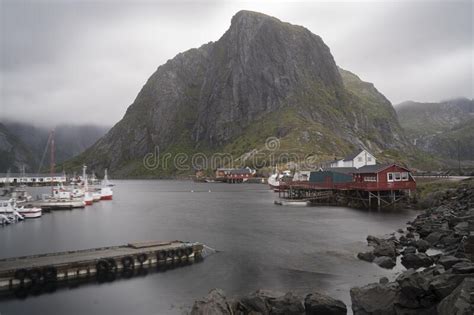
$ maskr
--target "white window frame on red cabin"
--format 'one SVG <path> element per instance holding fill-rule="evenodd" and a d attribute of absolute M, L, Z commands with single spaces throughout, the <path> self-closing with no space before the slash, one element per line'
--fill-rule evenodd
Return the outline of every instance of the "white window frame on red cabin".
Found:
<path fill-rule="evenodd" d="M 387 180 L 388 182 L 392 182 L 394 181 L 394 177 L 393 173 L 389 172 L 388 174 L 387 172 Z"/>
<path fill-rule="evenodd" d="M 401 181 L 401 179 L 402 177 L 400 172 L 395 172 L 394 175 L 394 181 Z"/>
<path fill-rule="evenodd" d="M 401 180 L 404 181 L 408 181 L 409 179 L 409 173 L 407 172 L 402 172 L 401 175 Z"/>

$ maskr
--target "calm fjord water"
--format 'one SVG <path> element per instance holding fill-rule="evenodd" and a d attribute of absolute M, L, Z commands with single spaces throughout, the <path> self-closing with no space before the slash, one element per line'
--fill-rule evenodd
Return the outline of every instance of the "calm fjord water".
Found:
<path fill-rule="evenodd" d="M 61 211 L 45 214 L 42 218 L 0 228 L 0 258 L 41 253 L 116 245 L 138 240 L 185 240 L 201 242 L 219 251 L 200 263 L 131 279 L 99 284 L 93 282 L 59 290 L 53 293 L 29 297 L 23 300 L 12 298 L 0 300 L 1 315 L 19 314 L 181 314 L 189 309 L 195 299 L 202 297 L 212 288 L 222 288 L 228 295 L 245 294 L 261 288 L 283 291 L 294 290 L 303 294 L 315 289 L 326 292 L 350 305 L 349 287 L 375 281 L 382 276 L 394 277 L 398 270 L 388 271 L 357 259 L 355 255 L 366 248 L 365 241 L 367 234 L 384 234 L 405 226 L 405 222 L 417 214 L 413 211 L 368 211 L 337 207 L 278 206 L 272 203 L 278 196 L 261 184 L 209 184 L 186 181 L 128 180 L 116 182 L 114 201 L 104 201 L 87 208 L 70 211 Z"/>

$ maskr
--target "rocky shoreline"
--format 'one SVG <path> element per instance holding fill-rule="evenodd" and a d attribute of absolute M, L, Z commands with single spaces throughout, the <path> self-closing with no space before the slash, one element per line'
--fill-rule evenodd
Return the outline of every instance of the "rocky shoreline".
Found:
<path fill-rule="evenodd" d="M 406 230 L 399 230 L 395 233 L 382 237 L 367 236 L 368 245 L 373 246 L 373 251 L 358 254 L 358 258 L 375 263 L 384 268 L 391 268 L 395 265 L 397 256 L 401 256 L 401 264 L 408 269 L 400 274 L 393 282 L 383 279 L 378 283 L 350 289 L 353 314 L 438 314 L 442 315 L 461 314 L 474 314 L 474 192 L 472 179 L 460 184 L 458 188 L 439 191 L 430 195 L 428 199 L 431 206 L 406 225 Z M 427 253 L 434 250 L 439 252 L 431 255 Z"/>
<path fill-rule="evenodd" d="M 470 179 L 460 184 L 457 188 L 438 191 L 430 195 L 423 203 L 431 205 L 412 221 L 407 223 L 406 229 L 400 229 L 395 233 L 379 237 L 369 235 L 366 240 L 373 250 L 356 255 L 359 259 L 376 264 L 383 268 L 392 269 L 397 263 L 397 257 L 401 257 L 400 262 L 407 270 L 403 272 L 393 281 L 383 278 L 377 283 L 373 283 L 360 287 L 355 287 L 350 290 L 352 310 L 355 315 L 401 315 L 430 314 L 449 315 L 474 314 L 474 182 Z M 191 315 L 210 314 L 337 314 L 347 314 L 347 307 L 342 301 L 336 300 L 319 292 L 312 292 L 303 297 L 291 292 L 285 294 L 261 290 L 255 292 L 247 296 L 229 298 L 220 290 L 214 289 L 203 299 L 195 302 L 191 311 Z"/>
<path fill-rule="evenodd" d="M 347 313 L 347 307 L 342 301 L 334 299 L 319 292 L 313 292 L 303 297 L 291 292 L 285 294 L 273 291 L 259 290 L 246 296 L 235 298 L 230 298 L 226 297 L 223 291 L 218 289 L 212 289 L 204 299 L 196 301 L 193 306 L 191 311 L 191 315 L 206 315 L 210 314 L 235 315 L 255 315 L 259 314 L 266 315 L 272 314 L 291 315 L 307 314 L 316 315 L 322 314 L 333 315 L 342 315 Z"/>

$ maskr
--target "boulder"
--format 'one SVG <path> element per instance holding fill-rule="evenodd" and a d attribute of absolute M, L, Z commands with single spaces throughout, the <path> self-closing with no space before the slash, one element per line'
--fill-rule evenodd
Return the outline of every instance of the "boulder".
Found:
<path fill-rule="evenodd" d="M 407 246 L 402 252 L 403 255 L 410 254 L 408 253 L 415 254 L 417 250 L 415 247 L 411 246 Z"/>
<path fill-rule="evenodd" d="M 417 269 L 423 267 L 428 267 L 432 265 L 433 263 L 432 259 L 427 255 L 424 253 L 417 253 L 415 254 L 409 253 L 402 256 L 401 261 L 402 265 L 407 269 L 412 268 Z"/>
<path fill-rule="evenodd" d="M 474 263 L 465 261 L 461 262 L 459 262 L 452 266 L 452 272 L 455 274 L 470 274 L 474 273 Z"/>
<path fill-rule="evenodd" d="M 265 290 L 257 290 L 256 292 L 249 294 L 251 295 L 244 296 L 239 299 L 238 306 L 239 310 L 246 314 L 251 312 L 258 313 L 265 315 L 270 313 L 271 309 L 270 300 L 273 300 L 284 295 L 283 293 L 273 291 Z"/>
<path fill-rule="evenodd" d="M 457 237 L 452 235 L 444 237 L 443 237 L 438 244 L 441 247 L 451 246 L 455 244 L 457 244 L 461 241 L 461 237 Z"/>
<path fill-rule="evenodd" d="M 342 301 L 334 299 L 328 296 L 322 294 L 318 292 L 314 292 L 307 295 L 305 299 L 304 306 L 305 304 L 306 315 L 323 315 L 321 314 L 330 315 L 343 315 L 347 314 L 347 307 Z"/>
<path fill-rule="evenodd" d="M 415 244 L 419 252 L 423 253 L 427 251 L 430 247 L 430 243 L 424 240 L 420 239 Z"/>
<path fill-rule="evenodd" d="M 410 245 L 408 244 L 412 241 L 410 240 L 405 236 L 403 234 L 401 237 L 400 235 L 399 241 L 400 245 L 405 246 Z"/>
<path fill-rule="evenodd" d="M 444 256 L 441 256 L 437 263 L 443 266 L 446 270 L 451 268 L 454 265 L 461 262 L 469 262 L 469 260 L 465 258 L 458 258 L 454 256 L 448 255 Z"/>
<path fill-rule="evenodd" d="M 389 283 L 389 279 L 386 277 L 382 277 L 379 279 L 379 283 L 382 284 L 387 284 Z"/>
<path fill-rule="evenodd" d="M 429 283 L 429 288 L 438 298 L 440 300 L 444 298 L 450 294 L 464 279 L 466 275 L 458 274 L 444 273 L 434 277 Z"/>
<path fill-rule="evenodd" d="M 460 235 L 468 235 L 469 233 L 469 226 L 468 222 L 459 222 L 454 228 L 455 231 Z"/>
<path fill-rule="evenodd" d="M 357 254 L 358 259 L 363 260 L 369 262 L 374 262 L 372 261 L 376 258 L 375 257 L 373 253 L 374 252 L 361 252 Z"/>
<path fill-rule="evenodd" d="M 305 308 L 302 301 L 302 297 L 298 296 L 291 292 L 289 292 L 283 296 L 268 300 L 270 307 L 270 314 L 275 315 L 301 315 L 305 313 Z"/>
<path fill-rule="evenodd" d="M 409 269 L 397 277 L 396 281 L 400 287 L 401 293 L 407 296 L 415 298 L 415 297 L 422 296 L 429 290 L 429 283 L 422 273 L 417 272 L 413 269 Z"/>
<path fill-rule="evenodd" d="M 399 275 L 396 280 L 400 288 L 400 295 L 397 304 L 406 308 L 431 308 L 438 300 L 437 296 L 429 289 L 429 282 L 431 279 L 431 273 L 416 272 L 413 268 Z"/>
<path fill-rule="evenodd" d="M 444 267 L 444 266 L 438 264 L 438 266 L 437 264 L 433 270 L 433 275 L 439 275 L 445 273 L 446 271 Z"/>
<path fill-rule="evenodd" d="M 397 301 L 399 293 L 399 288 L 398 284 L 394 282 L 386 284 L 373 283 L 362 287 L 355 287 L 350 290 L 350 294 L 352 303 L 352 308 L 354 315 L 380 314 L 381 315 L 395 315 L 395 302 Z"/>
<path fill-rule="evenodd" d="M 379 266 L 383 268 L 389 269 L 393 268 L 396 264 L 395 258 L 394 260 L 393 258 L 386 256 L 382 256 L 380 257 L 376 257 L 373 262 L 377 264 Z"/>
<path fill-rule="evenodd" d="M 398 240 L 396 238 L 394 234 L 394 233 L 390 234 L 387 234 L 380 237 L 372 236 L 373 235 L 368 235 L 367 238 L 368 245 L 373 246 L 379 245 L 383 243 L 389 242 L 392 243 Z"/>
<path fill-rule="evenodd" d="M 438 315 L 461 315 L 474 314 L 474 278 L 465 278 L 463 282 L 450 294 L 440 302 L 437 308 Z"/>
<path fill-rule="evenodd" d="M 440 241 L 444 234 L 440 232 L 436 231 L 431 233 L 424 239 L 428 242 L 433 246 Z"/>
<path fill-rule="evenodd" d="M 381 256 L 397 257 L 397 252 L 394 243 L 390 242 L 381 242 L 379 245 L 375 246 L 374 251 L 373 249 L 373 254 L 378 257 Z"/>
<path fill-rule="evenodd" d="M 229 315 L 233 314 L 232 307 L 228 302 L 223 291 L 218 289 L 212 289 L 204 299 L 202 300 L 195 301 L 191 311 L 191 315 L 203 315 L 210 314 Z"/>

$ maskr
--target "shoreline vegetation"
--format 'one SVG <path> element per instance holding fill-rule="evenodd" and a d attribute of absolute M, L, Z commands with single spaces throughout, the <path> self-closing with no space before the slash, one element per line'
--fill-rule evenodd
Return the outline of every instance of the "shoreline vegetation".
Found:
<path fill-rule="evenodd" d="M 347 308 L 352 307 L 352 312 L 357 315 L 437 314 L 441 315 L 462 314 L 474 314 L 474 182 L 473 178 L 456 182 L 450 181 L 427 182 L 419 184 L 417 207 L 425 207 L 423 211 L 412 221 L 407 222 L 406 228 L 400 228 L 396 232 L 379 237 L 369 235 L 367 239 L 368 245 L 373 247 L 372 251 L 356 254 L 359 259 L 390 269 L 396 265 L 397 257 L 401 256 L 400 262 L 407 270 L 402 272 L 392 281 L 385 277 L 381 278 L 378 283 L 371 283 L 361 287 L 353 287 L 350 291 L 352 306 L 347 306 L 342 301 L 334 299 L 321 292 L 313 291 L 304 297 L 291 292 L 285 294 L 266 290 L 259 290 L 243 297 L 226 297 L 223 291 L 213 288 L 207 296 L 194 302 L 190 315 L 213 314 L 331 314 L 338 315 L 347 314 Z"/>

